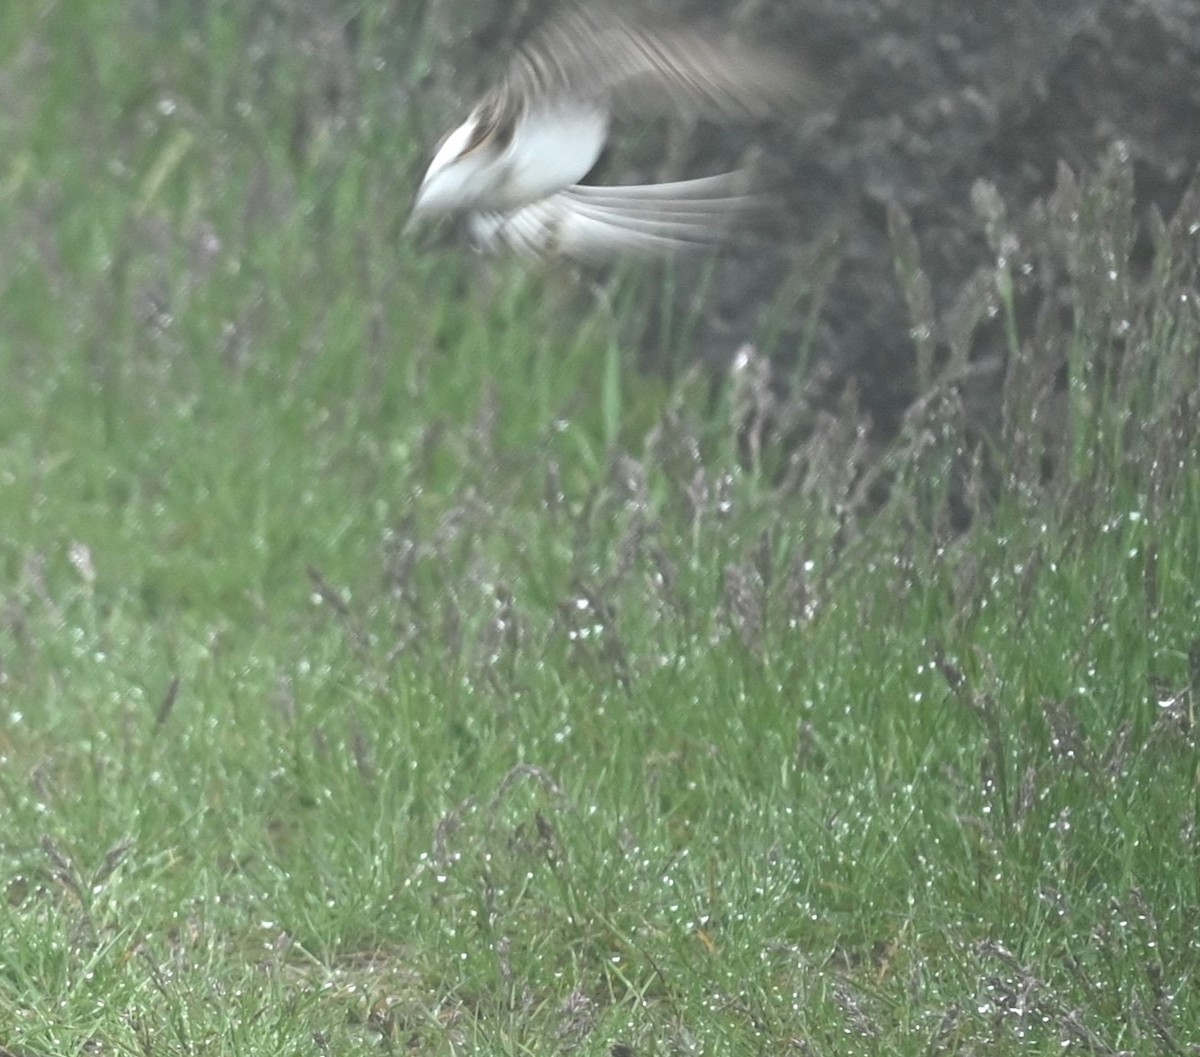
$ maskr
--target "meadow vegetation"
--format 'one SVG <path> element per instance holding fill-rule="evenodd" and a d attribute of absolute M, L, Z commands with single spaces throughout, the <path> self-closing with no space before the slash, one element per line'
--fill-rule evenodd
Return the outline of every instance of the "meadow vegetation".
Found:
<path fill-rule="evenodd" d="M 948 311 L 936 311 L 907 218 L 890 218 L 900 277 L 911 304 L 922 391 L 884 444 L 849 390 L 837 408 L 822 407 L 749 336 L 716 388 L 697 370 L 666 379 L 638 370 L 620 322 L 653 272 L 591 285 L 447 247 L 418 253 L 399 233 L 435 119 L 418 94 L 437 44 L 403 5 L 34 1 L 0 5 L 0 1011 L 0 1051 L 8 1057 L 84 1054 L 707 1054 L 1196 1054 L 1200 1039 L 1200 772 L 1195 726 L 1200 679 L 1200 307 L 1196 267 L 1200 181 L 1169 219 L 1134 211 L 1130 163 L 1118 147 L 1088 175 L 1062 170 L 1052 195 L 1013 215 L 985 182 L 974 191 L 995 255 Z M 992 376 L 986 414 L 964 396 Z M 990 333 L 1005 355 L 973 355 Z"/>

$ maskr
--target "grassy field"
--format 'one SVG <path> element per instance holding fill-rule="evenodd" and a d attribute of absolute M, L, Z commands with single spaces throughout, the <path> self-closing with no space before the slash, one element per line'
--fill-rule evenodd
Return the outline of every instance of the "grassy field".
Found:
<path fill-rule="evenodd" d="M 828 416 L 768 384 L 769 364 L 748 350 L 713 400 L 707 380 L 686 373 L 668 383 L 638 372 L 618 321 L 635 303 L 633 283 L 615 283 L 608 303 L 563 277 L 446 249 L 415 253 L 398 235 L 440 103 L 409 104 L 435 51 L 434 6 L 32 1 L 0 5 L 0 1020 L 4 1056 L 326 1054 L 903 1055 L 1200 1052 L 1200 769 L 1195 728 L 1200 679 L 1200 327 L 1194 258 L 1200 194 L 1135 240 L 1124 159 L 1077 183 L 1065 172 L 1044 212 L 1010 219 L 979 189 L 1004 257 L 959 317 L 1005 328 L 1013 355 L 997 376 L 998 435 L 983 443 L 959 394 L 965 360 L 922 360 L 927 389 L 887 452 L 867 454 L 854 401 Z M 893 217 L 918 335 L 930 332 L 918 259 Z M 771 438 L 780 421 L 811 439 L 787 449 Z"/>

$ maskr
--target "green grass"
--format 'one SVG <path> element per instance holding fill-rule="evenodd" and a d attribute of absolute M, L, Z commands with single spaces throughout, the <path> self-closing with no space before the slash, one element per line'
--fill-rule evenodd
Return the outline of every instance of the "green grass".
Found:
<path fill-rule="evenodd" d="M 999 393 L 999 440 L 982 444 L 947 364 L 924 363 L 932 389 L 880 460 L 863 453 L 853 401 L 826 419 L 763 384 L 752 356 L 713 400 L 695 375 L 663 383 L 637 371 L 621 320 L 638 309 L 637 282 L 616 282 L 605 310 L 586 283 L 452 251 L 418 252 L 398 236 L 432 117 L 404 104 L 436 44 L 409 8 L 218 3 L 109 5 L 47 0 L 0 8 L 0 810 L 0 1046 L 21 1057 L 81 1053 L 604 1053 L 619 1043 L 643 1054 L 1191 1053 L 1200 1037 L 1197 987 L 1200 497 L 1195 270 L 1188 257 L 1194 198 L 1158 237 L 1149 273 L 1124 239 L 1128 169 L 1118 155 L 1082 186 L 1064 177 L 1046 213 L 1010 222 L 1036 270 L 1008 252 L 978 317 L 1000 314 L 1014 351 Z M 1024 310 L 1056 296 L 1039 254 L 1057 255 L 1073 318 Z M 758 427 L 770 420 L 811 425 L 811 440 L 786 448 Z M 356 19 L 357 47 L 339 47 L 341 17 Z M 906 276 L 920 283 L 914 245 L 903 244 Z"/>

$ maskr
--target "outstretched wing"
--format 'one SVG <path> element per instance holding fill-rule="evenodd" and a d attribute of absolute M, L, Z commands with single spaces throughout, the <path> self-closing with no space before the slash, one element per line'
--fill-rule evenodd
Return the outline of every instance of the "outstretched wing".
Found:
<path fill-rule="evenodd" d="M 471 233 L 482 248 L 490 251 L 505 248 L 537 257 L 563 256 L 578 260 L 603 261 L 625 254 L 662 257 L 728 243 L 748 211 L 762 203 L 762 197 L 749 190 L 747 173 L 737 171 L 709 177 L 661 184 L 614 186 L 575 186 L 506 213 L 478 213 L 471 218 Z"/>
<path fill-rule="evenodd" d="M 749 43 L 713 26 L 654 22 L 625 0 L 565 0 L 519 50 L 495 93 L 496 99 L 560 100 L 564 97 L 598 101 L 624 109 L 653 110 L 674 109 L 717 118 L 753 120 L 825 106 L 831 98 L 827 88 L 808 70 L 799 56 L 777 47 Z"/>

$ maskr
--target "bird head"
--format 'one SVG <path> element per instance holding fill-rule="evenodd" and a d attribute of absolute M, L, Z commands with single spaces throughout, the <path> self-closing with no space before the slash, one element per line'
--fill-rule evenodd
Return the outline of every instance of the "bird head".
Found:
<path fill-rule="evenodd" d="M 466 120 L 447 135 L 436 150 L 417 192 L 412 211 L 413 215 L 449 212 L 474 207 L 494 187 L 500 175 L 496 164 L 506 144 L 498 134 L 494 118 L 482 108 L 477 108 Z"/>

